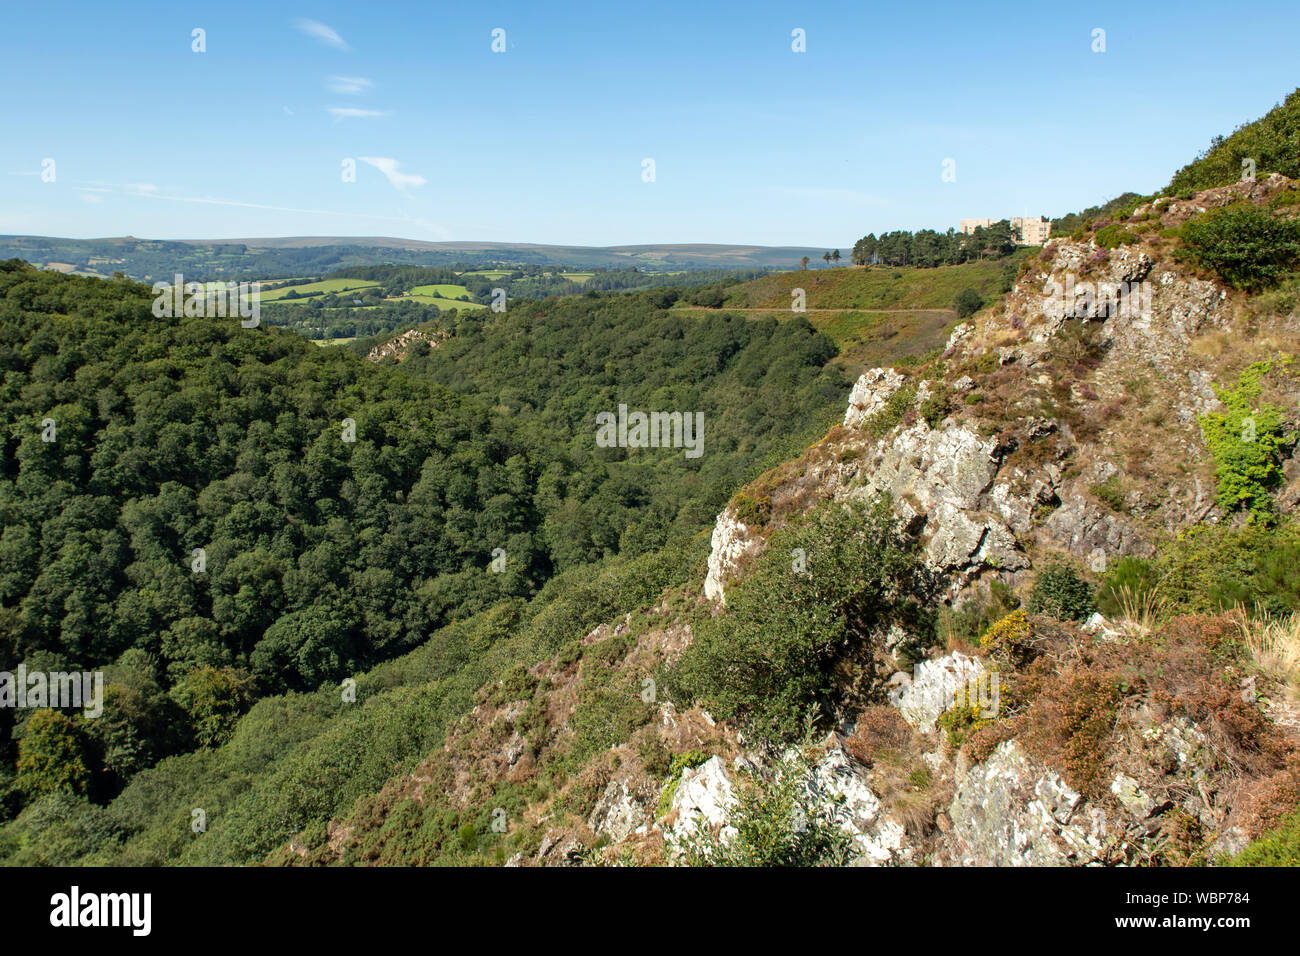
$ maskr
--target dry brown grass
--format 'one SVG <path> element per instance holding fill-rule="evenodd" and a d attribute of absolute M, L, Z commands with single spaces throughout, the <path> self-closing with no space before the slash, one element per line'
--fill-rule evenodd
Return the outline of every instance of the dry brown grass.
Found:
<path fill-rule="evenodd" d="M 1224 331 L 1213 331 L 1197 337 L 1190 344 L 1190 349 L 1194 354 L 1206 357 L 1216 358 L 1222 356 L 1234 343 Z"/>
<path fill-rule="evenodd" d="M 1159 593 L 1159 585 L 1149 589 L 1136 589 L 1124 584 L 1116 594 L 1119 605 L 1119 622 L 1129 637 L 1146 637 L 1151 633 L 1156 622 L 1163 614 L 1167 607 L 1167 602 Z"/>
<path fill-rule="evenodd" d="M 923 746 L 895 708 L 889 705 L 873 705 L 863 709 L 858 716 L 854 733 L 844 743 L 852 757 L 870 766 L 872 787 L 889 815 L 915 837 L 932 831 L 938 811 L 952 799 L 951 782 L 935 775 L 922 756 Z"/>
<path fill-rule="evenodd" d="M 888 705 L 874 705 L 865 708 L 858 716 L 853 734 L 845 740 L 845 745 L 850 754 L 865 765 L 872 766 L 878 754 L 884 751 L 904 752 L 909 748 L 912 740 L 912 732 L 895 707 Z"/>
<path fill-rule="evenodd" d="M 1300 612 L 1284 616 L 1274 616 L 1258 608 L 1253 616 L 1247 613 L 1244 608 L 1238 607 L 1231 612 L 1231 618 L 1238 628 L 1254 663 L 1262 672 L 1280 683 L 1289 699 L 1300 700 Z"/>

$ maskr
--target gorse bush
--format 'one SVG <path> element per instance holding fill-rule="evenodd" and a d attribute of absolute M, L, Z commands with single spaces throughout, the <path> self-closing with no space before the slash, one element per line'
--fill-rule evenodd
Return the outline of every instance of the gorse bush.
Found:
<path fill-rule="evenodd" d="M 954 607 L 940 607 L 935 617 L 935 639 L 938 644 L 950 650 L 968 650 L 976 646 L 989 628 L 1019 606 L 1020 602 L 1000 580 L 992 579 L 986 596 L 982 595 L 969 599 Z"/>
<path fill-rule="evenodd" d="M 1139 241 L 1139 237 L 1118 224 L 1111 224 L 1096 231 L 1095 240 L 1098 246 L 1107 249 L 1115 249 L 1122 245 L 1132 244 Z"/>
<path fill-rule="evenodd" d="M 1153 572 L 1160 581 L 1160 596 L 1169 603 L 1170 610 L 1180 613 L 1213 613 L 1238 605 L 1252 609 L 1257 606 L 1270 614 L 1283 615 L 1300 609 L 1300 528 L 1294 518 L 1285 518 L 1272 525 L 1256 522 L 1239 527 L 1227 522 L 1188 529 L 1153 560 Z"/>
<path fill-rule="evenodd" d="M 694 642 L 668 675 L 675 699 L 683 703 L 699 699 L 718 717 L 741 720 L 758 736 L 791 738 L 815 705 L 833 713 L 837 694 L 833 672 L 836 662 L 871 652 L 870 637 L 894 620 L 919 618 L 923 578 L 914 543 L 898 530 L 892 511 L 885 500 L 870 504 L 827 504 L 811 512 L 806 518 L 775 533 L 745 579 L 729 588 L 725 613 L 699 621 Z M 808 569 L 801 572 L 792 566 L 795 549 L 802 549 Z"/>
<path fill-rule="evenodd" d="M 1300 221 L 1278 218 L 1265 209 L 1251 205 L 1235 205 L 1211 211 L 1201 218 L 1187 223 L 1181 231 L 1187 254 L 1197 264 L 1216 273 L 1234 287 L 1250 292 L 1256 292 L 1276 284 L 1294 269 L 1300 256 Z"/>

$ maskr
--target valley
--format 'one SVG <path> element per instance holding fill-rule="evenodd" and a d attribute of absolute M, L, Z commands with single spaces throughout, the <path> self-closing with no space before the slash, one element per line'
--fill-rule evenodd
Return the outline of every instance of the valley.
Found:
<path fill-rule="evenodd" d="M 1206 29 L 1186 12 L 1141 7 L 1087 33 L 1058 10 L 1006 18 L 940 4 L 915 31 L 897 10 L 528 10 L 448 7 L 326 12 L 281 23 L 236 1 L 192 26 L 87 7 L 56 22 L 16 9 L 0 69 L 51 87 L 15 101 L 10 168 L 0 179 L 0 825 L 0 866 L 39 890 L 36 910 L 81 896 L 66 868 L 97 868 L 107 889 L 137 867 L 164 915 L 204 931 L 208 900 L 255 896 L 296 939 L 324 904 L 369 932 L 396 909 L 310 887 L 298 867 L 339 867 L 377 894 L 390 892 L 366 867 L 530 867 L 916 868 L 906 881 L 879 871 L 866 893 L 887 913 L 938 899 L 939 868 L 1089 868 L 1079 880 L 1033 875 L 1039 893 L 1090 892 L 1041 914 L 1082 926 L 1179 905 L 1168 870 L 1210 905 L 1238 906 L 1238 884 L 1211 871 L 1300 865 L 1300 90 L 1262 52 L 1296 20 L 1288 9 L 1225 24 L 1210 65 L 1185 65 Z M 219 115 L 237 117 L 231 149 L 156 137 L 155 115 Z M 1032 82 L 1007 82 L 1019 55 L 1040 72 Z M 1141 120 L 1116 120 L 1117 103 L 1142 98 Z M 1126 138 L 1104 150 L 1087 137 L 1121 126 Z M 1003 69 L 965 65 L 977 48 Z"/>

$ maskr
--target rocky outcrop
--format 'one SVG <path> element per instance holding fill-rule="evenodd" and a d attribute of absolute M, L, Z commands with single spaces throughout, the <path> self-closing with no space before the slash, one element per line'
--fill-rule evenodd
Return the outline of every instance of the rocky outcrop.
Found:
<path fill-rule="evenodd" d="M 723 839 L 729 838 L 726 827 L 730 814 L 736 803 L 735 791 L 721 757 L 714 756 L 698 767 L 683 769 L 672 801 L 665 828 L 671 842 L 679 842 L 690 837 L 702 827 L 710 831 L 720 832 Z"/>
<path fill-rule="evenodd" d="M 387 357 L 394 356 L 400 361 L 406 356 L 414 345 L 421 342 L 427 343 L 431 348 L 437 348 L 447 336 L 446 331 L 411 329 L 373 348 L 367 355 L 367 359 L 372 362 L 378 362 Z"/>
<path fill-rule="evenodd" d="M 1091 556 L 1098 551 L 1107 555 L 1135 554 L 1149 556 L 1154 550 L 1127 522 L 1095 505 L 1076 493 L 1047 518 L 1043 525 L 1042 534 L 1043 539 L 1060 549 L 1082 556 Z M 1106 570 L 1103 564 L 1097 571 Z"/>
<path fill-rule="evenodd" d="M 995 486 L 1000 464 L 997 439 L 985 439 L 963 424 L 949 423 L 936 430 L 919 421 L 874 446 L 861 466 L 860 481 L 851 494 L 872 497 L 887 492 L 905 526 L 921 537 L 926 563 L 931 570 L 951 576 L 956 587 L 988 565 L 1010 570 L 1027 567 L 1029 563 L 1006 519 L 1017 511 L 1027 518 L 1032 506 L 1029 501 L 1020 501 L 1008 485 Z"/>
<path fill-rule="evenodd" d="M 596 834 L 608 834 L 612 841 L 617 842 L 646 827 L 651 821 L 652 811 L 658 792 L 654 788 L 638 787 L 626 779 L 615 779 L 608 783 L 587 820 L 587 826 Z"/>
<path fill-rule="evenodd" d="M 851 839 L 857 865 L 879 865 L 910 862 L 915 852 L 907 842 L 905 828 L 885 814 L 880 800 L 867 781 L 866 769 L 845 750 L 843 738 L 833 734 L 822 744 L 799 784 L 811 804 L 825 809 L 827 818 L 839 826 Z M 668 845 L 679 847 L 702 829 L 715 833 L 724 844 L 738 832 L 729 823 L 737 804 L 735 785 L 721 757 L 714 756 L 697 768 L 684 770 L 663 825 Z M 789 772 L 791 767 L 800 766 L 798 751 L 788 750 L 769 765 L 753 757 L 737 757 L 733 773 L 767 774 Z"/>
<path fill-rule="evenodd" d="M 953 705 L 956 692 L 984 673 L 984 667 L 978 659 L 954 651 L 942 657 L 917 663 L 912 677 L 901 671 L 889 698 L 910 726 L 921 732 L 932 732 L 940 715 Z"/>
<path fill-rule="evenodd" d="M 1051 866 L 1089 863 L 1100 855 L 1110 836 L 1106 815 L 1099 808 L 1085 806 L 1083 798 L 1058 775 L 1031 758 L 1016 740 L 1002 742 L 984 762 L 970 769 L 961 780 L 948 813 L 952 826 L 940 857 L 951 864 L 983 866 Z"/>
<path fill-rule="evenodd" d="M 852 840 L 857 853 L 856 864 L 861 865 L 879 865 L 910 862 L 913 857 L 913 849 L 907 843 L 905 828 L 885 814 L 880 800 L 869 784 L 863 767 L 854 760 L 845 749 L 842 738 L 834 734 L 827 743 L 825 751 L 813 767 L 804 784 L 807 795 L 817 804 L 826 807 L 829 815 Z"/>
<path fill-rule="evenodd" d="M 724 578 L 735 570 L 746 556 L 756 553 L 762 548 L 762 540 L 752 533 L 748 526 L 737 519 L 733 511 L 729 508 L 718 517 L 711 539 L 711 550 L 708 559 L 708 569 L 704 585 L 705 598 L 725 604 Z"/>
<path fill-rule="evenodd" d="M 891 368 L 876 368 L 862 374 L 852 388 L 849 398 L 843 426 L 854 429 L 882 410 L 888 401 L 903 385 L 904 377 Z"/>
<path fill-rule="evenodd" d="M 819 476 L 821 499 L 842 500 L 888 494 L 903 525 L 921 539 L 925 561 L 930 570 L 947 577 L 954 593 L 987 567 L 1013 571 L 1030 566 L 1016 533 L 1028 533 L 1037 497 L 1051 482 L 1045 474 L 1033 489 L 1023 473 L 1000 475 L 1001 457 L 1006 448 L 996 437 L 986 439 L 964 424 L 949 421 L 934 430 L 921 420 L 882 439 L 872 443 L 855 431 L 844 440 L 844 450 L 853 452 L 828 460 Z M 724 581 L 749 557 L 761 552 L 765 541 L 727 510 L 720 514 L 714 529 L 704 593 L 711 600 L 724 601 Z"/>

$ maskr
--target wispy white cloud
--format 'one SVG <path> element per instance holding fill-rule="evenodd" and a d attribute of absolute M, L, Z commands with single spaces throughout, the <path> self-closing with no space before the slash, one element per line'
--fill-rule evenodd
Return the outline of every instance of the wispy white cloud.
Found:
<path fill-rule="evenodd" d="M 345 51 L 351 49 L 348 45 L 334 29 L 318 21 L 304 18 L 296 21 L 294 26 L 302 33 L 328 46 Z"/>
<path fill-rule="evenodd" d="M 125 193 L 133 195 L 151 195 L 159 192 L 159 187 L 153 184 L 145 183 L 129 183 L 121 184 L 96 180 L 74 182 L 74 187 L 80 191 L 94 193 Z"/>
<path fill-rule="evenodd" d="M 79 189 L 78 193 L 81 199 L 87 203 L 98 204 L 104 201 L 103 193 L 108 190 L 99 190 Z"/>
<path fill-rule="evenodd" d="M 339 119 L 346 118 L 367 118 L 378 117 L 388 115 L 387 111 L 383 111 L 346 107 L 327 107 L 327 112 Z"/>
<path fill-rule="evenodd" d="M 328 88 L 333 92 L 342 94 L 357 95 L 367 92 L 375 85 L 370 78 L 360 77 L 332 76 L 327 81 Z"/>
<path fill-rule="evenodd" d="M 384 157 L 364 157 L 358 157 L 364 162 L 378 169 L 397 190 L 402 191 L 409 186 L 424 186 L 427 182 L 426 178 L 420 175 L 403 173 L 398 170 L 399 163 L 396 159 Z"/>

